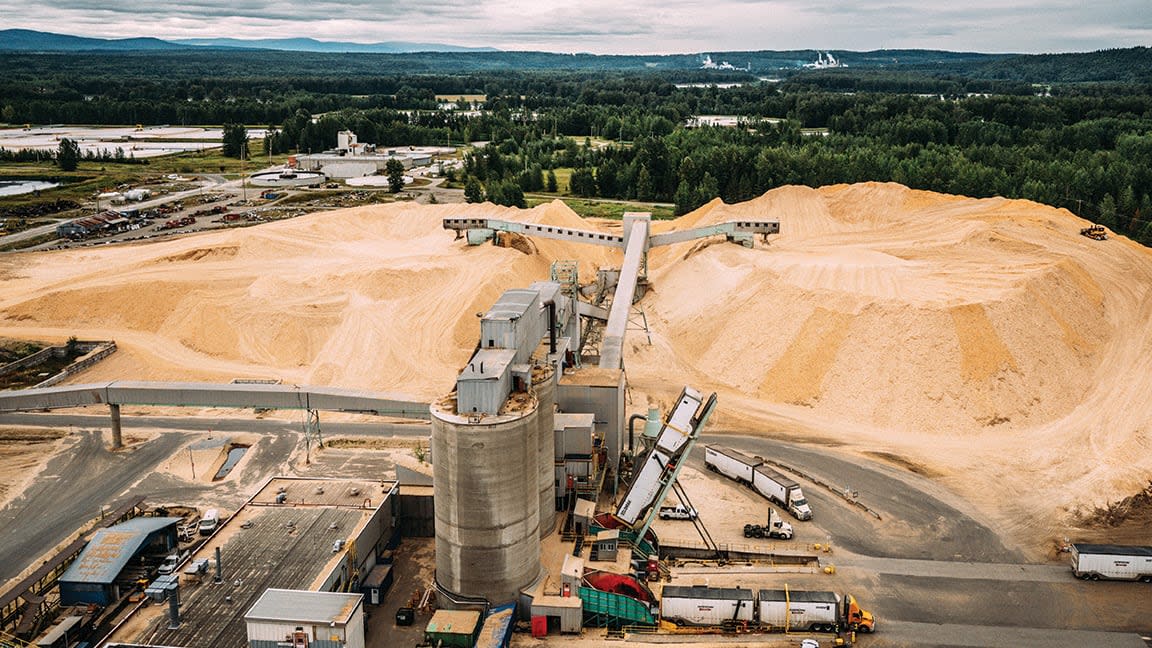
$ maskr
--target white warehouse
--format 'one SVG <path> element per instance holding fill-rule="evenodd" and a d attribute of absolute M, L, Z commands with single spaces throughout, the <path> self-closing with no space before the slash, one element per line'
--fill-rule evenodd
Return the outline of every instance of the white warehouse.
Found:
<path fill-rule="evenodd" d="M 363 597 L 360 593 L 319 592 L 281 589 L 267 589 L 245 615 L 249 648 L 275 648 L 286 645 L 310 648 L 365 648 Z"/>
<path fill-rule="evenodd" d="M 381 150 L 374 145 L 358 142 L 356 135 L 350 131 L 341 131 L 338 135 L 338 145 L 336 149 L 316 154 L 297 155 L 297 168 L 304 171 L 323 172 L 328 178 L 345 179 L 383 173 L 389 160 L 395 159 L 400 161 L 406 170 L 414 167 L 430 165 L 437 153 L 449 153 L 454 150 L 441 147 L 406 147 Z"/>

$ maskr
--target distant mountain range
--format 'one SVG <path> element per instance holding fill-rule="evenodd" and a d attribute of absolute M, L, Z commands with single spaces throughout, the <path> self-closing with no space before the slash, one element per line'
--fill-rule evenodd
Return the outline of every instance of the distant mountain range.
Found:
<path fill-rule="evenodd" d="M 494 48 L 482 47 L 468 47 L 431 43 L 420 43 L 400 41 L 391 41 L 371 43 L 360 43 L 321 41 L 309 38 L 269 39 L 247 40 L 228 38 L 202 38 L 198 39 L 182 39 L 170 41 L 177 44 L 200 47 L 225 47 L 230 48 L 339 53 L 387 53 L 500 51 Z"/>
<path fill-rule="evenodd" d="M 187 47 L 154 38 L 100 39 L 19 29 L 0 30 L 0 51 L 126 51 L 184 49 Z"/>
<path fill-rule="evenodd" d="M 170 41 L 152 38 L 100 39 L 20 29 L 0 30 L 0 51 L 42 52 L 97 51 L 130 51 L 187 50 L 197 48 L 216 48 L 337 53 L 399 53 L 422 52 L 491 52 L 500 51 L 493 48 L 475 48 L 441 44 L 395 41 L 372 43 L 361 43 L 322 41 L 306 38 L 245 40 L 229 38 L 182 39 Z"/>

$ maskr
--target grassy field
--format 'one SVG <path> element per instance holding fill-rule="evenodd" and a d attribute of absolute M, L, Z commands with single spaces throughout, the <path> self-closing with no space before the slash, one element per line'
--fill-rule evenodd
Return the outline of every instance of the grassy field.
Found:
<path fill-rule="evenodd" d="M 674 218 L 673 208 L 669 206 L 630 202 L 610 201 L 592 199 L 565 197 L 567 196 L 535 193 L 526 197 L 527 206 L 531 207 L 557 199 L 561 200 L 575 212 L 586 218 L 622 219 L 624 212 L 650 212 L 654 220 L 662 220 Z"/>
<path fill-rule="evenodd" d="M 485 102 L 487 99 L 487 95 L 483 94 L 436 94 L 435 97 L 436 101 L 445 102 L 452 102 L 462 99 L 471 102 Z"/>
<path fill-rule="evenodd" d="M 0 225 L 17 210 L 64 201 L 72 201 L 83 204 L 91 202 L 96 194 L 125 187 L 146 186 L 163 182 L 168 174 L 190 175 L 219 174 L 230 180 L 239 178 L 243 172 L 251 173 L 266 166 L 285 163 L 287 155 L 269 157 L 258 155 L 262 144 L 254 139 L 250 145 L 256 158 L 246 161 L 224 157 L 218 148 L 143 159 L 134 164 L 120 164 L 92 161 L 81 161 L 74 172 L 63 172 L 52 161 L 0 163 L 0 179 L 11 180 L 41 179 L 61 183 L 60 187 L 42 192 L 0 197 Z"/>

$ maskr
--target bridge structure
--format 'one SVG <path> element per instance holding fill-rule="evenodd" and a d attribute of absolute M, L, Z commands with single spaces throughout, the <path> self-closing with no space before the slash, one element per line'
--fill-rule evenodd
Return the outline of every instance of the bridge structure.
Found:
<path fill-rule="evenodd" d="M 327 387 L 274 384 L 250 384 L 130 381 L 107 382 L 38 388 L 0 392 L 0 412 L 35 411 L 102 405 L 109 406 L 114 449 L 122 446 L 120 411 L 123 405 L 156 406 L 243 408 L 289 410 L 303 410 L 310 413 L 305 434 L 319 438 L 319 411 L 363 413 L 400 418 L 426 419 L 430 417 L 428 403 L 403 400 L 384 393 Z"/>

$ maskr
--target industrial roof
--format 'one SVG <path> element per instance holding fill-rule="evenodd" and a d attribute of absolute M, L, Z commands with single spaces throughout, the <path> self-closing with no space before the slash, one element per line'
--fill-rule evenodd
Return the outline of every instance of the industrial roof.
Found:
<path fill-rule="evenodd" d="M 511 349 L 485 348 L 476 352 L 473 358 L 459 376 L 458 380 L 495 380 L 501 377 L 509 365 L 515 360 L 516 351 Z"/>
<path fill-rule="evenodd" d="M 501 296 L 482 319 L 493 320 L 501 319 L 512 320 L 518 319 L 526 314 L 529 308 L 539 297 L 539 291 L 530 289 L 511 289 L 504 292 Z"/>
<path fill-rule="evenodd" d="M 59 579 L 62 582 L 81 582 L 105 584 L 113 583 L 121 571 L 137 553 L 151 534 L 181 522 L 183 518 L 175 517 L 138 517 L 109 528 L 98 530 L 91 540 L 78 557 Z"/>
<path fill-rule="evenodd" d="M 358 593 L 320 592 L 283 589 L 267 589 L 244 616 L 245 621 L 259 621 L 346 625 L 362 602 L 363 595 Z"/>
<path fill-rule="evenodd" d="M 749 600 L 754 599 L 752 590 L 740 588 L 715 588 L 703 586 L 665 586 L 662 590 L 661 598 L 665 599 L 670 598 L 688 598 L 728 600 L 732 599 Z"/>

